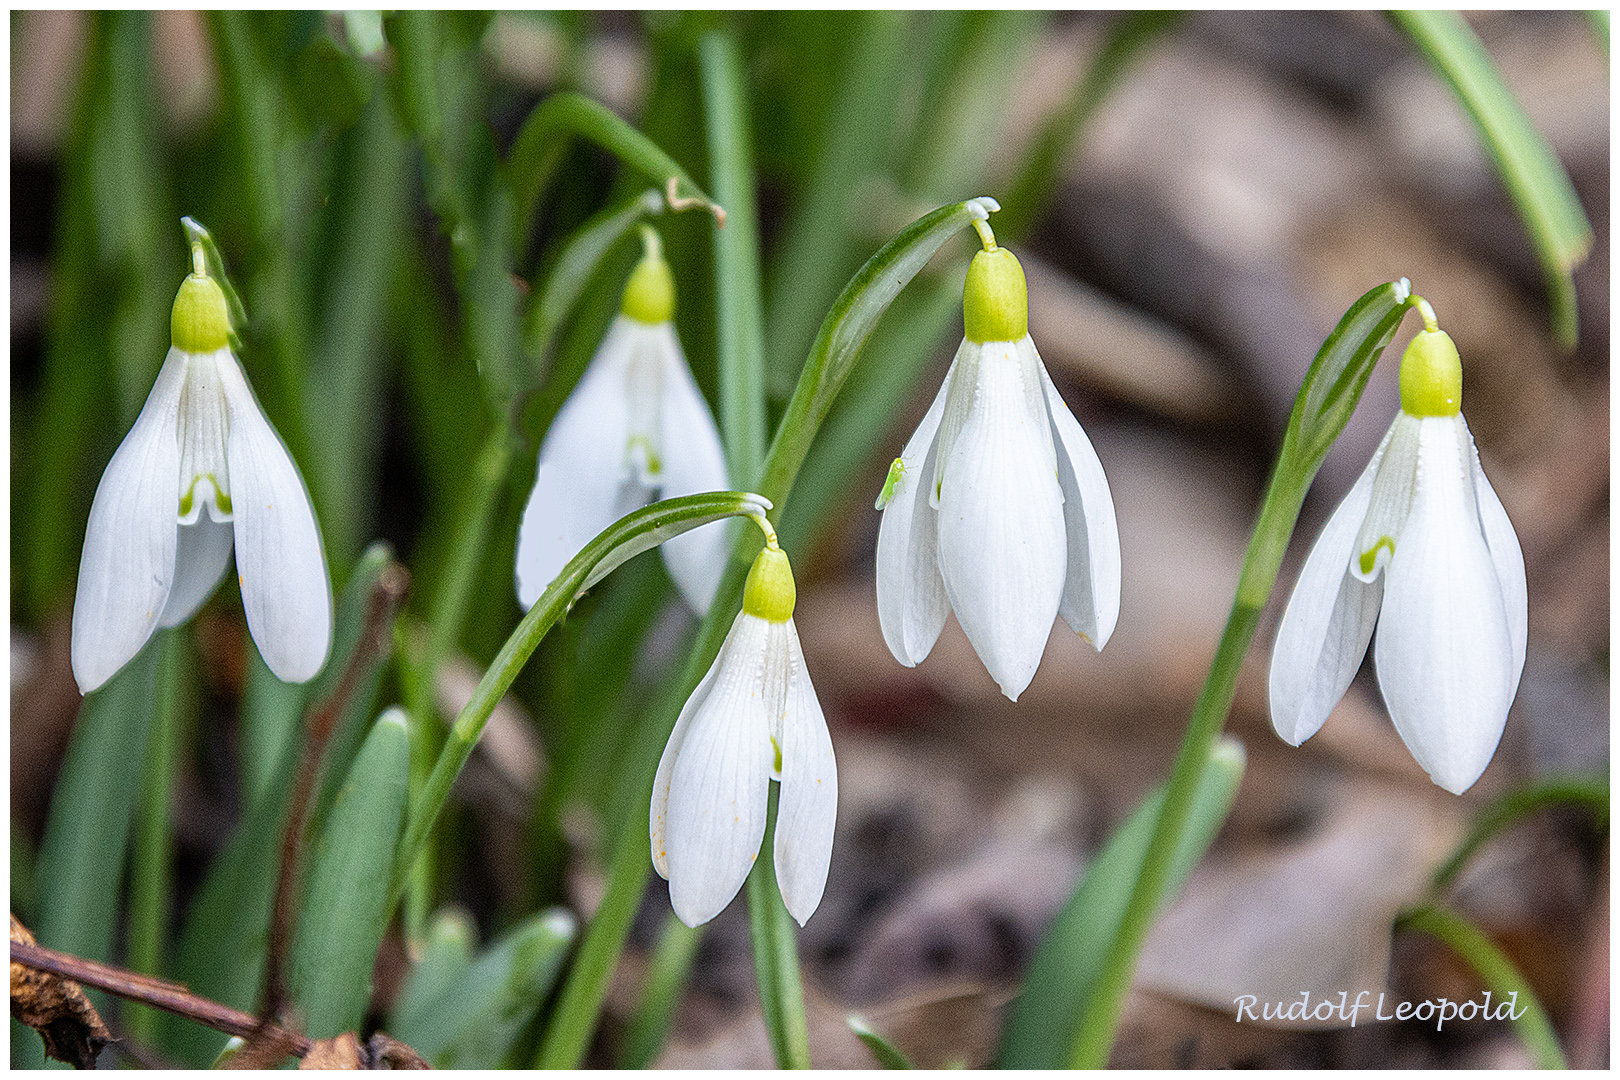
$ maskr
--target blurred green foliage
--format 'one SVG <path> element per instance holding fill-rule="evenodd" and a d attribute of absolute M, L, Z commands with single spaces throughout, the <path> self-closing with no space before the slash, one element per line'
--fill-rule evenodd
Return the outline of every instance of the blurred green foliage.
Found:
<path fill-rule="evenodd" d="M 102 469 L 138 412 L 166 351 L 168 307 L 186 268 L 180 214 L 207 224 L 246 306 L 240 357 L 262 406 L 297 461 L 315 507 L 339 600 L 333 661 L 309 688 L 279 684 L 248 645 L 244 675 L 198 670 L 233 654 L 213 640 L 174 652 L 183 689 L 158 680 L 159 648 L 149 648 L 82 706 L 38 852 L 12 829 L 13 898 L 43 944 L 99 959 L 136 961 L 229 1005 L 258 1007 L 279 848 L 310 708 L 330 699 L 359 640 L 373 592 L 397 545 L 412 586 L 390 653 L 351 671 L 304 839 L 359 817 L 344 863 L 375 879 L 408 804 L 376 775 L 352 778 L 381 806 L 357 812 L 341 781 L 376 755 L 397 771 L 402 746 L 361 750 L 368 720 L 389 699 L 409 708 L 409 799 L 419 795 L 445 734 L 436 676 L 458 653 L 486 666 L 516 625 L 513 542 L 543 431 L 583 372 L 616 308 L 642 215 L 656 222 L 678 282 L 677 326 L 697 380 L 726 425 L 736 484 L 751 478 L 809 360 L 837 368 L 828 399 L 816 401 L 786 468 L 757 479 L 794 491 L 779 528 L 798 565 L 807 566 L 838 512 L 871 499 L 882 483 L 888 432 L 953 332 L 969 244 L 952 240 L 889 308 L 836 307 L 850 278 L 904 226 L 934 207 L 1012 187 L 1006 234 L 1027 231 L 1085 121 L 1131 60 L 1176 22 L 1155 12 L 1104 16 L 1103 45 L 1019 160 L 1011 160 L 996 130 L 1024 61 L 1054 16 L 1036 12 L 434 13 L 210 12 L 203 28 L 218 101 L 198 126 L 174 127 L 160 106 L 152 13 L 91 12 L 53 199 L 50 303 L 37 375 L 12 384 L 12 624 L 34 631 L 66 613 L 89 505 Z M 514 886 L 487 915 L 503 933 L 478 957 L 465 923 L 426 915 L 481 882 L 466 806 L 451 805 L 410 885 L 403 930 L 422 957 L 391 1015 L 392 1031 L 441 1065 L 527 1064 L 541 1044 L 577 927 L 558 910 L 571 860 L 630 865 L 612 838 L 646 828 L 645 782 L 673 712 L 679 659 L 696 632 L 656 559 L 638 559 L 582 598 L 513 685 L 545 752 Z M 242 812 L 171 881 L 170 786 L 184 769 L 231 793 Z M 695 951 L 696 935 L 671 935 L 630 1060 L 652 1061 Z M 593 43 L 629 37 L 644 62 L 642 85 L 608 107 L 591 99 Z M 169 1016 L 140 1032 L 176 1063 L 208 1064 L 224 1037 Z M 738 214 L 725 234 L 707 212 L 625 208 L 673 175 L 679 196 L 716 197 Z M 321 911 L 305 932 L 374 940 L 377 913 Z M 323 998 L 321 1024 L 361 1023 L 360 983 L 353 977 Z M 153 715 L 177 694 L 197 717 L 161 728 L 158 767 L 143 769 Z M 236 590 L 227 583 L 187 629 L 241 625 Z M 817 341 L 828 309 L 862 327 L 854 349 Z M 304 944 L 295 993 L 338 984 L 309 972 L 321 944 Z M 663 612 L 681 642 L 652 656 L 643 647 Z M 1569 210 L 1536 194 L 1547 164 L 1514 189 L 1526 206 Z M 13 1065 L 38 1064 L 39 1041 L 13 1028 Z M 312 899 L 341 889 L 323 863 L 306 886 Z M 579 1052 L 601 1003 L 586 996 Z M 610 974 L 623 936 L 595 952 Z M 140 885 L 128 898 L 120 885 L 130 864 Z M 1558 253 L 1564 278 L 1578 242 Z"/>

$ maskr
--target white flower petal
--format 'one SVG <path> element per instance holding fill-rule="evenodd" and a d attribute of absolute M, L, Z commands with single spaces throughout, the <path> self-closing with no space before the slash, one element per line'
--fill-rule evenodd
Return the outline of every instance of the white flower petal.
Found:
<path fill-rule="evenodd" d="M 963 630 L 1004 694 L 1015 701 L 1037 669 L 1062 597 L 1067 559 L 1061 490 L 1055 475 L 1048 416 L 1042 406 L 1037 372 L 1020 364 L 1013 342 L 984 345 L 972 391 L 972 406 L 948 456 L 939 496 L 939 563 L 947 594 Z"/>
<path fill-rule="evenodd" d="M 173 585 L 158 624 L 163 627 L 174 627 L 185 621 L 210 597 L 223 579 L 229 564 L 233 547 L 234 527 L 231 522 L 216 522 L 207 514 L 201 514 L 193 525 L 179 525 Z"/>
<path fill-rule="evenodd" d="M 1269 703 L 1273 727 L 1282 739 L 1295 747 L 1316 733 L 1344 694 L 1360 666 L 1377 619 L 1384 590 L 1383 576 L 1365 583 L 1348 571 L 1349 561 L 1368 506 L 1383 449 L 1382 445 L 1353 487 L 1329 519 L 1306 560 L 1277 631 L 1269 677 Z"/>
<path fill-rule="evenodd" d="M 1057 476 L 1064 499 L 1063 512 L 1067 535 L 1068 565 L 1059 613 L 1076 633 L 1086 638 L 1098 652 L 1105 646 L 1117 622 L 1120 604 L 1121 558 L 1116 515 L 1108 481 L 1093 446 L 1059 394 L 1037 354 L 1033 361 L 1039 371 L 1057 451 Z M 1018 345 L 1035 354 L 1034 344 L 1027 335 Z"/>
<path fill-rule="evenodd" d="M 76 588 L 71 637 L 71 664 L 82 694 L 97 689 L 141 649 L 156 627 L 172 587 L 177 546 L 180 448 L 177 431 L 178 406 L 186 368 L 186 354 L 171 348 L 139 417 L 112 457 L 98 485 L 89 516 Z"/>
<path fill-rule="evenodd" d="M 769 625 L 766 620 L 742 612 L 738 617 L 721 649 L 715 680 L 706 698 L 696 707 L 669 773 L 664 833 L 671 903 L 676 915 L 689 926 L 701 925 L 723 910 L 741 887 L 756 859 L 764 834 L 769 781 L 775 759 L 762 694 L 763 668 Z"/>
<path fill-rule="evenodd" d="M 890 651 L 903 666 L 912 667 L 928 656 L 942 629 L 950 607 L 938 566 L 937 514 L 930 499 L 938 449 L 938 434 L 954 370 L 953 364 L 931 406 L 901 454 L 902 471 L 882 512 L 876 557 L 876 593 L 880 625 Z"/>
<path fill-rule="evenodd" d="M 806 667 L 792 619 L 787 622 L 790 676 L 783 722 L 781 786 L 774 846 L 774 864 L 781 895 L 790 914 L 802 927 L 818 906 L 824 891 L 833 843 L 837 809 L 837 777 L 832 742 Z"/>
<path fill-rule="evenodd" d="M 667 880 L 669 876 L 666 832 L 669 791 L 676 760 L 690 730 L 693 717 L 699 712 L 712 691 L 726 651 L 723 646 L 705 675 L 683 706 L 661 756 L 655 777 L 650 806 L 650 837 L 652 861 L 657 872 Z"/>
<path fill-rule="evenodd" d="M 326 662 L 332 644 L 333 606 L 331 588 L 320 536 L 307 490 L 282 441 L 263 415 L 233 355 L 226 348 L 215 354 L 229 409 L 228 455 L 236 563 L 247 626 L 267 666 L 281 681 L 298 683 L 312 679 Z"/>
<path fill-rule="evenodd" d="M 588 542 L 630 508 L 621 509 L 625 487 L 632 480 L 626 457 L 629 418 L 626 382 L 629 351 L 634 342 L 632 320 L 621 317 L 614 322 L 576 388 L 554 418 L 541 445 L 534 485 L 519 525 L 515 566 L 517 596 L 524 610 L 529 609 L 565 565 Z"/>
<path fill-rule="evenodd" d="M 704 492 L 731 490 L 724 453 L 715 421 L 690 371 L 671 322 L 645 328 L 656 340 L 662 360 L 661 438 L 662 474 L 660 498 L 671 498 Z M 706 614 L 725 569 L 735 533 L 731 522 L 717 522 L 691 531 L 664 543 L 662 550 L 666 566 L 686 600 L 700 617 Z"/>
<path fill-rule="evenodd" d="M 1459 794 L 1472 785 L 1487 767 L 1503 732 L 1513 690 L 1511 637 L 1497 574 L 1473 504 L 1471 462 L 1452 417 L 1431 417 L 1421 420 L 1420 451 L 1413 506 L 1391 561 L 1375 652 L 1379 685 L 1395 726 L 1416 759 L 1441 787 Z"/>
<path fill-rule="evenodd" d="M 1514 528 L 1493 488 L 1483 473 L 1474 441 L 1460 413 L 1457 420 L 1468 451 L 1474 490 L 1484 536 L 1496 573 L 1506 613 L 1512 653 L 1511 684 L 1510 697 L 1515 693 L 1524 664 L 1527 640 L 1527 586 L 1523 556 Z"/>
<path fill-rule="evenodd" d="M 1347 565 L 1350 572 L 1364 582 L 1371 582 L 1387 567 L 1412 507 L 1417 476 L 1422 420 L 1402 410 L 1398 412 L 1375 455 L 1376 468 L 1368 506 Z"/>

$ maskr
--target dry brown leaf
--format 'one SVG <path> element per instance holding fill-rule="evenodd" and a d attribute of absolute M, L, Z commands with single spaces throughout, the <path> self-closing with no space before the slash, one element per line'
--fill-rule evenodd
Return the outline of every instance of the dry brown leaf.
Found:
<path fill-rule="evenodd" d="M 430 1069 L 429 1065 L 408 1045 L 382 1032 L 375 1033 L 364 1045 L 360 1044 L 355 1033 L 351 1031 L 326 1039 L 318 1040 L 297 1066 L 301 1070 L 399 1070 Z"/>
<path fill-rule="evenodd" d="M 318 1040 L 300 1062 L 298 1070 L 325 1070 L 330 1069 L 357 1070 L 362 1068 L 359 1044 L 355 1032 L 349 1031 L 330 1038 Z"/>
<path fill-rule="evenodd" d="M 1325 823 L 1309 838 L 1285 849 L 1203 868 L 1153 929 L 1138 967 L 1139 986 L 1233 1014 L 1237 997 L 1253 994 L 1257 1014 L 1261 1003 L 1296 1003 L 1308 991 L 1310 1003 L 1386 988 L 1392 923 L 1399 909 L 1418 899 L 1434 869 L 1461 837 L 1465 817 L 1455 806 L 1396 786 L 1361 784 L 1330 807 Z M 1336 1013 L 1329 1019 L 1285 1026 L 1337 1027 L 1349 1024 Z"/>
<path fill-rule="evenodd" d="M 113 1039 L 96 1010 L 77 982 L 12 961 L 10 971 L 12 1017 L 39 1032 L 48 1056 L 81 1069 L 93 1068 L 99 1051 Z M 37 944 L 33 936 L 13 913 L 11 917 L 11 940 Z"/>

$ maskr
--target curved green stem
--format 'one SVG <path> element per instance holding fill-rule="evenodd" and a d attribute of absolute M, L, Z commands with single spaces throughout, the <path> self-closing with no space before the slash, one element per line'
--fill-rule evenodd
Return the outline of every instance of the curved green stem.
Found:
<path fill-rule="evenodd" d="M 576 555 L 544 592 L 500 650 L 449 731 L 447 739 L 422 790 L 416 795 L 396 854 L 388 909 L 399 902 L 411 870 L 421 853 L 453 785 L 493 711 L 544 636 L 571 607 L 579 594 L 612 568 L 627 559 L 689 529 L 728 517 L 752 515 L 762 509 L 758 496 L 739 492 L 714 492 L 661 501 L 624 516 L 597 536 Z"/>
<path fill-rule="evenodd" d="M 767 826 L 759 855 L 747 879 L 746 889 L 757 978 L 767 1032 L 779 1069 L 807 1069 L 811 1067 L 807 1027 L 792 918 L 781 897 L 773 863 L 774 841 L 780 784 L 772 783 L 769 796 Z"/>
<path fill-rule="evenodd" d="M 1460 915 L 1434 907 L 1422 907 L 1404 914 L 1397 922 L 1397 927 L 1424 932 L 1445 943 L 1478 973 L 1490 991 L 1506 1001 L 1517 1031 L 1534 1058 L 1538 1069 L 1567 1069 L 1568 1065 L 1546 1013 L 1530 986 L 1509 958 L 1476 927 Z"/>
<path fill-rule="evenodd" d="M 513 144 L 505 168 L 516 214 L 513 223 L 514 248 L 529 234 L 535 205 L 566 137 L 580 137 L 595 143 L 644 175 L 665 193 L 673 211 L 695 206 L 710 211 L 723 226 L 727 212 L 692 181 L 689 175 L 662 148 L 600 103 L 572 91 L 553 94 L 531 111 Z"/>
<path fill-rule="evenodd" d="M 765 458 L 759 490 L 774 506 L 768 517 L 774 523 L 821 425 L 872 329 L 894 298 L 950 237 L 985 212 L 977 203 L 965 202 L 943 206 L 911 224 L 875 254 L 848 284 L 822 324 L 789 405 Z M 616 837 L 604 898 L 585 933 L 537 1057 L 535 1068 L 577 1068 L 585 1053 L 605 994 L 651 869 L 644 816 L 627 813 Z M 648 720 L 663 745 L 681 706 L 714 659 L 732 621 L 757 538 L 750 529 L 740 538 L 675 689 Z M 637 789 L 644 797 L 650 792 L 656 756 L 645 767 Z"/>
<path fill-rule="evenodd" d="M 1436 871 L 1431 884 L 1431 893 L 1437 894 L 1451 883 L 1476 850 L 1503 829 L 1528 814 L 1543 807 L 1563 804 L 1583 807 L 1607 824 L 1609 813 L 1609 790 L 1604 778 L 1595 775 L 1544 778 L 1518 790 L 1508 792 L 1490 805 L 1476 820 L 1471 832 L 1450 858 Z"/>
<path fill-rule="evenodd" d="M 1414 298 L 1405 282 L 1375 287 L 1353 304 L 1324 343 L 1302 384 L 1246 554 L 1234 601 L 1205 684 L 1193 710 L 1125 916 L 1105 955 L 1091 1000 L 1082 1013 L 1072 1044 L 1071 1065 L 1077 1068 L 1105 1067 L 1139 952 L 1164 895 L 1174 857 L 1188 823 L 1200 773 L 1229 713 L 1241 664 L 1274 585 L 1305 496 L 1320 464 L 1352 413 L 1375 364 Z"/>

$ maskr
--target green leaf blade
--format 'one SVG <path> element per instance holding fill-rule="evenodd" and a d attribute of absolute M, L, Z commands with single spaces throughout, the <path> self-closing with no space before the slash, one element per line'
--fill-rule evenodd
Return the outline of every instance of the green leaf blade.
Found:
<path fill-rule="evenodd" d="M 1162 786 L 1149 796 L 1116 832 L 1089 868 L 1043 942 L 1010 1015 L 996 1063 L 1000 1068 L 1063 1068 L 1069 1065 L 1070 1040 L 1091 1000 L 1109 944 L 1118 933 L 1165 794 Z M 1176 893 L 1215 836 L 1230 809 L 1244 770 L 1244 753 L 1235 739 L 1219 742 L 1206 760 L 1194 797 L 1188 828 L 1183 832 L 1172 861 L 1166 901 Z"/>
<path fill-rule="evenodd" d="M 303 1013 L 306 1032 L 313 1038 L 326 1038 L 361 1027 L 371 993 L 371 973 L 386 926 L 388 890 L 393 856 L 405 804 L 409 763 L 409 740 L 404 713 L 395 708 L 380 716 L 357 756 L 313 856 L 308 890 L 291 955 L 292 998 Z"/>

